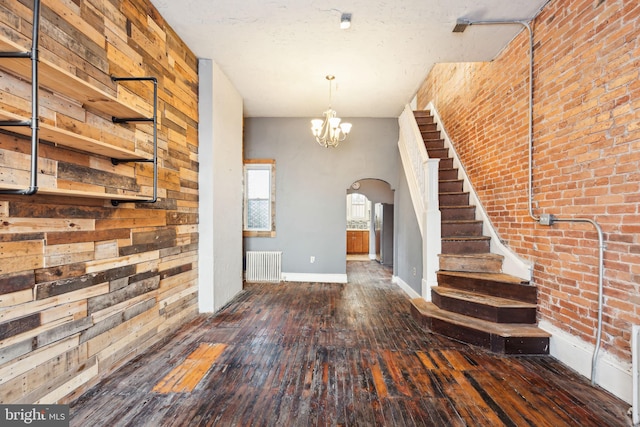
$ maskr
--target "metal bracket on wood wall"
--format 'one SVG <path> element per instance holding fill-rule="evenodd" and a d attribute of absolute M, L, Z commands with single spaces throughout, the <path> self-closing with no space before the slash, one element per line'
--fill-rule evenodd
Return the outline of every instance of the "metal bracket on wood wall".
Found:
<path fill-rule="evenodd" d="M 117 165 L 121 163 L 135 162 L 142 163 L 153 163 L 153 199 L 136 201 L 136 203 L 155 203 L 157 200 L 158 174 L 158 162 L 157 157 L 158 153 L 157 142 L 157 96 L 158 98 L 157 85 L 157 77 L 119 77 L 111 76 L 113 82 L 126 81 L 151 81 L 153 84 L 153 117 L 143 117 L 121 118 L 112 117 L 113 123 L 146 122 L 151 122 L 153 126 L 153 159 L 147 159 L 135 160 L 127 159 L 119 159 L 111 158 L 112 164 Z M 111 202 L 113 206 L 117 206 L 122 202 L 131 202 L 128 200 L 121 200 L 113 199 Z"/>
<path fill-rule="evenodd" d="M 31 128 L 31 151 L 30 174 L 30 183 L 29 188 L 12 190 L 4 189 L 0 190 L 0 194 L 31 195 L 35 194 L 38 190 L 37 176 L 38 166 L 38 158 L 39 138 L 38 134 L 39 126 L 39 104 L 38 106 L 39 94 L 38 65 L 39 61 L 38 53 L 39 37 L 40 5 L 40 0 L 34 0 L 32 32 L 32 46 L 30 51 L 18 52 L 0 52 L 0 58 L 22 58 L 31 60 L 32 87 L 31 100 L 31 120 L 14 120 L 0 121 L 0 126 L 5 127 L 10 127 L 19 126 Z"/>

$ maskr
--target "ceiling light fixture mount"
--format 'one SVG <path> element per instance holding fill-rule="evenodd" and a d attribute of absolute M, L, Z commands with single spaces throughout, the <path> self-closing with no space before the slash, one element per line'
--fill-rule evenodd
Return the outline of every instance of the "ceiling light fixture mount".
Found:
<path fill-rule="evenodd" d="M 351 20 L 352 14 L 350 13 L 342 13 L 341 18 L 340 24 L 340 28 L 344 30 L 350 28 L 351 24 Z"/>
<path fill-rule="evenodd" d="M 350 131 L 352 126 L 351 123 L 341 123 L 341 119 L 337 115 L 336 111 L 332 109 L 331 103 L 332 99 L 332 84 L 336 77 L 332 75 L 328 75 L 324 78 L 329 81 L 329 107 L 323 114 L 325 119 L 315 119 L 311 120 L 312 125 L 311 127 L 312 133 L 319 144 L 325 147 L 337 147 L 339 143 L 345 140 Z"/>

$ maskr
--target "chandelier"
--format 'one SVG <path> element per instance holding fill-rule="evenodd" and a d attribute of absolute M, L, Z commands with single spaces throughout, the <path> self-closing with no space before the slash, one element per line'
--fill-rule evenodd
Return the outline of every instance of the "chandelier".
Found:
<path fill-rule="evenodd" d="M 332 75 L 327 75 L 326 78 L 329 82 L 329 107 L 323 114 L 325 119 L 315 119 L 311 120 L 312 125 L 311 128 L 313 134 L 317 142 L 324 147 L 337 147 L 339 143 L 345 140 L 350 131 L 352 126 L 351 123 L 341 123 L 341 119 L 337 115 L 336 111 L 331 108 L 332 94 L 332 82 L 336 77 Z"/>

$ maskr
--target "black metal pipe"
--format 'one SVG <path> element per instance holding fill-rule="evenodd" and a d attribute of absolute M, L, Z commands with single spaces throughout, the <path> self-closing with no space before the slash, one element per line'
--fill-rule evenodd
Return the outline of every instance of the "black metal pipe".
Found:
<path fill-rule="evenodd" d="M 31 182 L 30 187 L 25 194 L 32 195 L 38 191 L 38 179 L 37 174 L 38 170 L 39 142 L 39 74 L 38 70 L 39 58 L 39 34 L 40 12 L 40 0 L 34 0 L 32 40 L 31 58 L 32 70 L 32 91 L 31 95 L 32 99 L 31 136 L 32 141 L 31 162 Z"/>
<path fill-rule="evenodd" d="M 30 127 L 32 122 L 31 120 L 12 120 L 8 121 L 0 121 L 0 127 Z"/>
<path fill-rule="evenodd" d="M 139 122 L 153 122 L 155 118 L 147 118 L 143 117 L 139 118 L 122 118 L 112 117 L 112 122 L 122 124 L 120 123 Z"/>
<path fill-rule="evenodd" d="M 31 51 L 25 51 L 23 52 L 0 52 L 0 58 L 31 58 Z"/>
<path fill-rule="evenodd" d="M 112 118 L 113 123 L 142 122 L 153 122 L 153 159 L 134 160 L 112 159 L 112 164 L 117 164 L 127 162 L 140 162 L 153 163 L 153 199 L 136 201 L 136 203 L 153 203 L 157 202 L 158 196 L 158 165 L 157 126 L 157 110 L 158 88 L 158 81 L 156 77 L 121 77 L 111 76 L 111 80 L 115 82 L 124 81 L 151 81 L 153 84 L 153 117 L 127 118 Z M 131 202 L 121 200 L 113 199 L 112 203 L 115 207 L 121 202 Z"/>
<path fill-rule="evenodd" d="M 4 126 L 30 126 L 31 130 L 31 150 L 30 173 L 30 183 L 28 188 L 23 190 L 0 190 L 0 194 L 34 195 L 38 190 L 37 176 L 38 168 L 38 145 L 39 139 L 38 135 L 39 123 L 39 89 L 38 68 L 39 56 L 38 52 L 39 40 L 40 0 L 34 0 L 32 24 L 32 44 L 30 52 L 9 52 L 3 53 L 2 57 L 27 58 L 31 59 L 32 88 L 31 95 L 31 120 L 18 121 L 12 122 L 4 122 Z"/>

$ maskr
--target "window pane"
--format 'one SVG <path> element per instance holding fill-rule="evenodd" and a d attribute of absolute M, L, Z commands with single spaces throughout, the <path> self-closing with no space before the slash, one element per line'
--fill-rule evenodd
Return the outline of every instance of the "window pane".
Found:
<path fill-rule="evenodd" d="M 272 164 L 253 164 L 247 166 L 245 170 L 246 175 L 245 180 L 246 187 L 245 192 L 245 230 L 254 231 L 272 231 L 272 187 L 271 183 L 272 175 Z"/>
<path fill-rule="evenodd" d="M 270 191 L 270 170 L 266 169 L 249 169 L 247 172 L 247 199 L 269 199 Z"/>
<path fill-rule="evenodd" d="M 255 229 L 266 230 L 270 229 L 270 216 L 269 207 L 270 201 L 267 199 L 247 199 L 247 229 Z"/>

